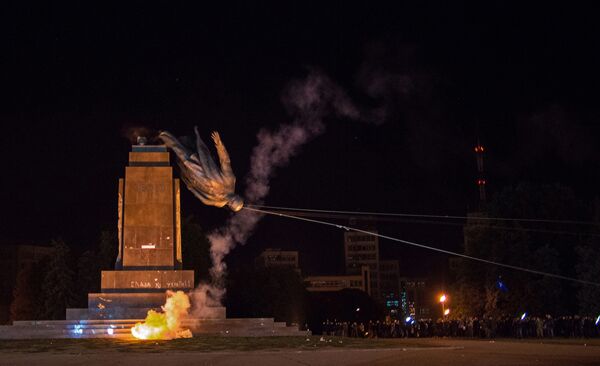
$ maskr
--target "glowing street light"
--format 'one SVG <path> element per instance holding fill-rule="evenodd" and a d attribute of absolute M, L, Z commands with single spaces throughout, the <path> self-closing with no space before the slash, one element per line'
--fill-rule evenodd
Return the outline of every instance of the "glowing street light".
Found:
<path fill-rule="evenodd" d="M 444 312 L 444 316 L 448 316 L 450 312 L 450 309 L 445 309 Z"/>
<path fill-rule="evenodd" d="M 445 317 L 447 315 L 445 307 L 445 302 L 447 301 L 447 297 L 446 294 L 443 294 L 439 297 L 439 301 L 442 305 L 442 312 Z M 449 314 L 449 311 L 448 312 Z"/>

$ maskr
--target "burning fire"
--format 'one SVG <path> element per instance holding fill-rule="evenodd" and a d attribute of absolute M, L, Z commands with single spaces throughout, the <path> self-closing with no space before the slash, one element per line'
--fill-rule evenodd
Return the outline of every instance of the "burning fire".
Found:
<path fill-rule="evenodd" d="M 138 323 L 130 329 L 132 334 L 135 338 L 142 339 L 160 339 L 167 340 L 177 338 L 191 338 L 192 334 L 190 330 L 181 328 L 181 320 L 187 316 L 190 303 L 188 296 L 182 291 L 172 292 L 174 291 L 167 291 L 167 298 L 166 303 L 162 307 L 163 312 L 157 312 L 153 310 L 149 310 L 146 318 L 143 323 Z"/>

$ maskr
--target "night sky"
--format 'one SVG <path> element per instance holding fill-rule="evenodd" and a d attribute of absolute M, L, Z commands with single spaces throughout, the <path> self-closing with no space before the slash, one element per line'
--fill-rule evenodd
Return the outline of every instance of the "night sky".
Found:
<path fill-rule="evenodd" d="M 327 131 L 305 145 L 286 167 L 277 169 L 266 204 L 277 206 L 412 213 L 463 215 L 477 206 L 475 147 L 478 138 L 487 149 L 486 166 L 489 194 L 520 181 L 566 184 L 583 200 L 595 198 L 600 183 L 598 137 L 600 63 L 597 13 L 592 8 L 533 6 L 496 1 L 471 4 L 425 5 L 418 2 L 334 2 L 231 3 L 188 8 L 172 5 L 150 6 L 146 2 L 114 7 L 85 3 L 69 7 L 44 5 L 3 9 L 6 19 L 1 23 L 3 105 L 0 111 L 2 123 L 2 243 L 48 242 L 51 238 L 62 237 L 74 248 L 89 248 L 103 228 L 116 226 L 118 178 L 123 176 L 130 144 L 124 131 L 135 126 L 168 130 L 177 135 L 191 135 L 196 124 L 207 140 L 212 130 L 218 130 L 229 150 L 241 193 L 257 131 L 291 121 L 280 99 L 289 81 L 305 77 L 309 68 L 317 68 L 346 91 L 356 105 L 366 110 L 385 109 L 383 124 L 327 117 Z M 336 273 L 343 268 L 343 231 L 277 218 L 265 218 L 249 242 L 231 254 L 232 263 L 250 261 L 265 247 L 298 249 L 305 273 Z M 386 222 L 377 226 L 382 233 L 452 250 L 458 249 L 462 238 L 461 226 L 436 226 L 407 222 Z M 406 274 L 429 275 L 445 263 L 447 257 L 382 241 L 383 258 L 399 259 Z M 191 214 L 208 230 L 220 226 L 229 214 L 225 210 L 204 206 L 185 190 L 182 199 L 183 216 Z M 374 95 L 372 87 L 375 79 L 382 82 Z"/>

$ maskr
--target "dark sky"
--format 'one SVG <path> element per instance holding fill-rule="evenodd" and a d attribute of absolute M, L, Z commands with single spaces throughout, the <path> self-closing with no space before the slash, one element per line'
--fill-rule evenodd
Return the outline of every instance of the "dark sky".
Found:
<path fill-rule="evenodd" d="M 487 148 L 486 165 L 490 193 L 522 180 L 544 183 L 559 182 L 574 188 L 580 199 L 595 197 L 599 183 L 598 119 L 599 51 L 597 14 L 593 8 L 539 5 L 490 1 L 472 4 L 425 5 L 418 1 L 389 3 L 336 1 L 259 4 L 244 2 L 186 8 L 165 3 L 155 7 L 146 2 L 114 7 L 84 3 L 69 8 L 46 5 L 6 8 L 1 24 L 3 105 L 1 109 L 3 165 L 1 230 L 4 242 L 43 241 L 62 235 L 73 247 L 88 247 L 101 228 L 115 225 L 117 180 L 123 175 L 130 144 L 123 134 L 125 128 L 135 126 L 169 130 L 178 135 L 191 134 L 196 124 L 207 138 L 211 130 L 219 130 L 230 152 L 239 182 L 249 169 L 249 157 L 260 128 L 272 129 L 291 120 L 281 102 L 282 91 L 292 79 L 305 77 L 309 67 L 316 67 L 342 87 L 360 108 L 386 110 L 385 123 L 377 124 L 327 118 L 327 131 L 307 144 L 288 166 L 277 170 L 266 204 L 297 207 L 463 215 L 476 205 L 476 166 L 472 149 L 479 138 Z M 267 217 L 247 245 L 233 252 L 233 261 L 251 258 L 263 247 L 299 248 L 307 272 L 335 272 L 342 264 L 342 231 Z M 461 227 L 382 222 L 380 232 L 445 248 L 456 249 L 461 239 Z M 446 261 L 443 257 L 382 242 L 383 256 L 400 259 L 409 271 L 424 273 Z M 226 219 L 226 211 L 203 206 L 186 191 L 182 203 L 184 214 L 194 214 L 207 229 L 216 227 Z"/>

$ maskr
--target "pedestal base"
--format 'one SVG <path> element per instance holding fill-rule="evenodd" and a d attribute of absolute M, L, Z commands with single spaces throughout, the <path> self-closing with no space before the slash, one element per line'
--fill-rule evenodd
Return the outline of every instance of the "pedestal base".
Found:
<path fill-rule="evenodd" d="M 177 270 L 169 269 L 163 270 L 142 269 L 134 270 L 102 271 L 101 282 L 101 293 L 88 293 L 88 309 L 67 309 L 66 320 L 89 319 L 144 319 L 149 310 L 161 311 L 161 307 L 165 304 L 167 298 L 166 294 L 167 290 L 188 292 L 194 288 L 194 271 L 188 270 Z M 210 314 L 215 314 L 220 318 L 225 318 L 225 307 Z"/>
<path fill-rule="evenodd" d="M 66 320 L 77 320 L 82 319 L 91 320 L 95 319 L 99 320 L 104 319 L 144 319 L 149 310 L 162 311 L 161 307 L 165 304 L 167 297 L 165 292 L 135 293 L 92 293 L 88 294 L 88 309 L 74 308 L 66 309 Z M 208 310 L 203 311 L 201 317 L 207 319 L 226 319 L 226 307 L 212 307 Z"/>
<path fill-rule="evenodd" d="M 24 321 L 15 321 L 12 326 L 0 326 L 0 339 L 43 339 L 66 338 L 108 338 L 133 339 L 130 328 L 144 319 L 138 319 L 82 320 Z M 273 318 L 223 319 L 206 319 L 188 318 L 183 321 L 181 326 L 192 331 L 194 336 L 202 335 L 244 337 L 287 336 L 308 336 L 311 332 L 299 330 L 296 325 L 288 326 L 282 322 L 275 322 Z"/>

